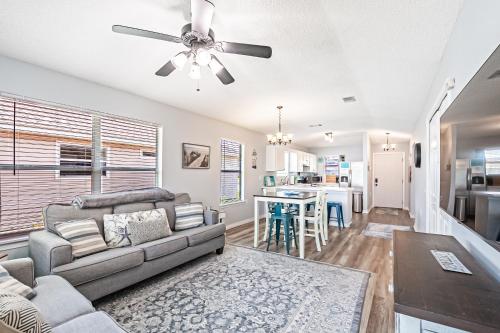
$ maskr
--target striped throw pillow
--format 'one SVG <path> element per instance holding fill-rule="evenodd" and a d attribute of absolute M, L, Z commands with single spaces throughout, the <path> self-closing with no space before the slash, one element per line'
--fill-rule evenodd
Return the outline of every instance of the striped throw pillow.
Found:
<path fill-rule="evenodd" d="M 48 333 L 52 332 L 51 328 L 44 320 L 40 312 L 33 303 L 14 293 L 6 291 L 0 290 L 0 332 L 34 333 Z"/>
<path fill-rule="evenodd" d="M 72 246 L 72 253 L 75 258 L 81 257 L 106 250 L 107 247 L 99 231 L 96 221 L 93 219 L 87 219 L 83 220 L 80 220 L 56 223 L 55 226 L 56 230 L 61 237 L 69 241 Z"/>
<path fill-rule="evenodd" d="M 8 291 L 19 295 L 29 299 L 33 298 L 37 294 L 31 287 L 27 286 L 20 282 L 16 279 L 9 275 L 8 271 L 0 265 L 0 290 Z"/>
<path fill-rule="evenodd" d="M 188 203 L 186 204 L 176 205 L 175 208 L 176 215 L 175 228 L 176 231 L 197 227 L 203 224 L 204 220 L 204 211 L 202 203 Z"/>

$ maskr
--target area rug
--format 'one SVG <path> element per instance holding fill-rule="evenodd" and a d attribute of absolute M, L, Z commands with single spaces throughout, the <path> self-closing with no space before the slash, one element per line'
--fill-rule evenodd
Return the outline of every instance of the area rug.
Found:
<path fill-rule="evenodd" d="M 101 300 L 96 304 L 97 308 L 108 313 L 129 332 L 358 332 L 370 273 L 237 246 L 226 245 L 223 255 L 209 255 Z"/>
<path fill-rule="evenodd" d="M 377 223 L 371 223 L 371 221 L 363 231 L 362 234 L 366 236 L 383 238 L 388 239 L 392 239 L 393 231 L 395 230 L 410 231 L 411 229 L 410 227 L 406 226 L 393 225 Z"/>
<path fill-rule="evenodd" d="M 397 216 L 399 215 L 399 211 L 397 209 L 385 208 L 379 208 L 375 209 L 375 211 L 376 214 L 387 215 L 392 215 Z"/>

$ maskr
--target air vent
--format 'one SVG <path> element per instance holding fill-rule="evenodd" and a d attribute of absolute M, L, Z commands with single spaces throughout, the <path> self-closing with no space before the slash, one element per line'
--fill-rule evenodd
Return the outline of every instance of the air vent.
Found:
<path fill-rule="evenodd" d="M 489 79 L 495 79 L 500 78 L 500 70 L 496 70 L 498 71 L 495 71 L 492 75 L 487 78 Z"/>
<path fill-rule="evenodd" d="M 356 101 L 356 98 L 353 96 L 347 96 L 349 97 L 344 97 L 342 98 L 345 103 L 351 103 Z"/>
<path fill-rule="evenodd" d="M 320 127 L 323 125 L 321 124 L 311 124 L 308 126 L 312 128 L 316 127 Z"/>

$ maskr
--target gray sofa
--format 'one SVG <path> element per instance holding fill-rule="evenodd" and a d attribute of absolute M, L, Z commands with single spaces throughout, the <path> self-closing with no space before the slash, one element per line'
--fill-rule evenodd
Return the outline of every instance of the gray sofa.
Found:
<path fill-rule="evenodd" d="M 33 261 L 29 258 L 21 258 L 0 263 L 9 273 L 12 276 L 21 282 L 33 288 L 36 292 L 36 296 L 30 300 L 38 309 L 46 322 L 51 326 L 53 333 L 84 333 L 88 332 L 97 333 L 126 333 L 111 317 L 104 312 L 96 311 L 89 300 L 88 300 L 64 279 L 54 275 L 41 277 L 34 279 Z"/>
<path fill-rule="evenodd" d="M 175 232 L 175 205 L 190 202 L 189 194 L 175 194 L 175 199 L 167 201 L 147 202 L 136 202 L 106 207 L 81 209 L 74 205 L 51 204 L 43 210 L 45 230 L 32 232 L 29 237 L 29 253 L 35 264 L 35 276 L 56 275 L 63 277 L 91 301 L 95 300 L 206 254 L 215 251 L 220 255 L 225 244 L 225 224 L 219 224 L 217 214 L 210 211 L 205 212 L 205 223 L 199 227 Z M 70 243 L 57 235 L 54 231 L 54 223 L 86 218 L 94 218 L 97 222 L 102 235 L 103 233 L 103 214 L 126 213 L 154 209 L 163 207 L 166 211 L 170 226 L 173 231 L 171 236 L 136 246 L 110 249 L 77 259 L 72 258 L 72 251 Z"/>

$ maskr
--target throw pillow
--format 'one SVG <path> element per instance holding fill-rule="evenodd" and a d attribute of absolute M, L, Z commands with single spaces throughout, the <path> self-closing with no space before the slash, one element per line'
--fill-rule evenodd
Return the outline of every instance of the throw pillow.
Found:
<path fill-rule="evenodd" d="M 164 219 L 168 225 L 168 220 L 164 209 L 152 209 L 154 210 L 140 211 L 131 213 L 113 214 L 104 215 L 104 228 L 105 240 L 109 248 L 123 247 L 131 245 L 131 237 L 130 222 L 135 222 L 139 223 L 152 220 L 160 220 Z M 167 236 L 172 233 L 169 228 Z M 138 239 L 134 240 L 138 242 Z"/>
<path fill-rule="evenodd" d="M 0 290 L 12 292 L 19 295 L 29 299 L 33 298 L 37 293 L 30 287 L 23 284 L 13 277 L 9 275 L 8 271 L 0 265 Z"/>
<path fill-rule="evenodd" d="M 203 224 L 204 220 L 204 211 L 202 203 L 188 203 L 186 204 L 176 205 L 175 208 L 176 215 L 175 230 L 183 230 L 197 227 Z"/>
<path fill-rule="evenodd" d="M 169 236 L 172 233 L 169 226 L 166 212 L 163 208 L 154 210 L 142 212 L 142 219 L 134 220 L 130 220 L 128 226 L 130 240 L 133 246 Z"/>
<path fill-rule="evenodd" d="M 79 220 L 64 222 L 60 222 L 55 224 L 56 231 L 60 236 L 70 242 L 72 246 L 72 253 L 75 258 L 81 257 L 106 250 L 107 247 L 99 231 L 97 223 L 94 219 L 86 219 L 84 220 Z"/>
<path fill-rule="evenodd" d="M 50 326 L 45 322 L 40 313 L 33 303 L 14 293 L 6 291 L 0 291 L 0 331 L 3 332 L 41 333 L 48 333 L 52 332 Z"/>

